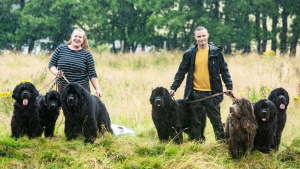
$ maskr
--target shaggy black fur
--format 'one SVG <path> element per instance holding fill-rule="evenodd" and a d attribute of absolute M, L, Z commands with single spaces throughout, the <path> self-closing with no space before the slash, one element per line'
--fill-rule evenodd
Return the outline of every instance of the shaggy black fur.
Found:
<path fill-rule="evenodd" d="M 152 92 L 151 96 L 149 100 L 152 105 L 152 118 L 155 126 L 157 130 L 158 136 L 161 141 L 166 141 L 170 138 L 173 139 L 177 143 L 182 143 L 182 130 L 189 135 L 190 139 L 195 139 L 200 140 L 199 136 L 203 135 L 204 129 L 196 128 L 191 125 L 191 116 L 187 105 L 185 101 L 181 99 L 176 101 L 172 99 L 167 89 L 160 87 L 156 87 Z M 206 114 L 203 112 L 201 116 L 206 119 Z M 193 135 L 192 133 L 193 130 Z"/>
<path fill-rule="evenodd" d="M 234 101 L 232 106 L 230 108 L 230 112 L 227 118 L 225 126 L 225 136 L 228 140 L 228 149 L 233 159 L 237 159 L 244 155 L 247 151 L 251 151 L 253 147 L 254 139 L 258 125 L 254 114 L 252 103 L 247 99 L 242 97 L 243 98 L 238 98 Z"/>
<path fill-rule="evenodd" d="M 15 99 L 14 106 L 13 114 L 11 122 L 11 125 L 12 137 L 18 138 L 24 135 L 26 135 L 30 138 L 34 138 L 42 135 L 42 128 L 40 124 L 39 111 L 38 113 L 39 105 L 36 99 L 36 98 L 39 94 L 39 92 L 38 92 L 33 84 L 29 82 L 25 82 L 18 85 L 14 88 L 12 97 Z"/>
<path fill-rule="evenodd" d="M 276 129 L 277 125 L 277 120 L 276 109 L 274 103 L 271 101 L 266 99 L 262 99 L 255 103 L 254 108 L 254 113 L 256 117 L 258 124 L 257 134 L 256 135 L 254 141 L 254 149 L 258 150 L 265 153 L 269 153 L 271 151 L 271 147 L 273 143 L 275 136 Z"/>
<path fill-rule="evenodd" d="M 268 98 L 268 100 L 271 100 L 275 105 L 277 113 L 277 122 L 276 135 L 274 143 L 272 146 L 276 151 L 278 151 L 281 139 L 283 129 L 284 129 L 286 122 L 287 115 L 286 112 L 287 108 L 289 104 L 289 97 L 288 93 L 285 89 L 281 88 L 277 88 L 272 91 L 271 92 Z"/>
<path fill-rule="evenodd" d="M 98 130 L 103 133 L 107 131 L 112 133 L 110 118 L 106 108 L 99 98 L 91 94 L 77 83 L 69 83 L 62 91 L 61 101 L 63 102 L 62 107 L 65 118 L 65 129 L 64 131 L 68 140 L 72 139 L 76 139 L 79 134 L 82 132 L 85 138 L 85 143 L 92 143 L 96 140 Z"/>
<path fill-rule="evenodd" d="M 37 99 L 40 106 L 39 111 L 39 116 L 41 120 L 41 125 L 43 128 L 44 133 L 45 137 L 53 137 L 55 126 L 57 119 L 59 115 L 59 112 L 61 104 L 62 104 L 60 98 L 61 97 L 59 92 L 51 90 L 52 91 L 48 91 L 45 96 L 40 95 Z"/>

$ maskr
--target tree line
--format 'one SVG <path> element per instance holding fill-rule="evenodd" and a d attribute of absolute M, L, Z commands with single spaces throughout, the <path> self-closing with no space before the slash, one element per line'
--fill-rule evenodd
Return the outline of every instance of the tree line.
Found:
<path fill-rule="evenodd" d="M 89 40 L 93 40 L 93 46 L 109 43 L 112 44 L 111 52 L 117 52 L 121 50 L 116 47 L 115 41 L 119 40 L 123 42 L 123 52 L 135 51 L 139 44 L 144 49 L 146 45 L 154 45 L 156 49 L 162 48 L 165 41 L 169 50 L 177 49 L 181 50 L 185 50 L 195 43 L 194 34 L 194 29 L 198 26 L 203 26 L 208 29 L 210 36 L 209 40 L 215 44 L 224 48 L 224 54 L 231 54 L 233 50 L 238 50 L 247 53 L 251 52 L 251 43 L 256 42 L 258 52 L 262 53 L 266 51 L 267 41 L 271 41 L 271 49 L 275 51 L 279 48 L 280 54 L 285 54 L 289 51 L 290 56 L 294 57 L 296 53 L 296 49 L 300 33 L 300 4 L 299 0 L 42 0 L 0 0 L 0 49 L 4 49 L 20 51 L 22 46 L 29 46 L 29 52 L 33 50 L 35 41 L 47 38 L 51 41 L 43 45 L 43 49 L 53 51 L 58 45 L 63 43 L 69 39 L 73 29 L 79 27 L 85 30 Z M 292 21 L 288 25 L 288 20 Z"/>

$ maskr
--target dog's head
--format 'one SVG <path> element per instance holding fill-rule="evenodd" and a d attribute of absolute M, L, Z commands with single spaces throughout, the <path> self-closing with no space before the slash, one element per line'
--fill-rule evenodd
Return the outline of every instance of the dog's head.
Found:
<path fill-rule="evenodd" d="M 78 107 L 82 105 L 82 104 L 86 102 L 84 101 L 86 97 L 85 96 L 87 95 L 87 91 L 81 86 L 77 83 L 70 83 L 65 87 L 63 88 L 61 98 L 62 102 L 68 106 L 69 107 Z"/>
<path fill-rule="evenodd" d="M 62 103 L 61 100 L 61 96 L 59 92 L 52 90 L 50 91 L 48 91 L 45 96 L 45 102 L 48 110 L 56 110 L 60 108 L 58 107 L 60 107 Z"/>
<path fill-rule="evenodd" d="M 29 82 L 23 82 L 25 83 L 21 83 L 14 88 L 12 97 L 17 101 L 15 102 L 22 103 L 23 106 L 27 106 L 33 104 L 35 102 L 36 98 L 39 94 L 39 92 L 38 92 L 33 84 Z"/>
<path fill-rule="evenodd" d="M 232 107 L 231 105 L 229 109 L 230 111 L 230 115 L 233 117 L 237 118 L 241 118 L 245 116 L 251 116 L 249 115 L 253 114 L 253 108 L 252 103 L 246 98 L 242 97 L 240 98 L 236 98 L 232 105 Z"/>
<path fill-rule="evenodd" d="M 289 97 L 288 93 L 285 89 L 281 88 L 277 88 L 272 91 L 271 92 L 268 98 L 268 100 L 271 100 L 275 105 L 277 109 L 282 110 L 286 110 L 289 103 Z"/>
<path fill-rule="evenodd" d="M 153 88 L 151 96 L 149 100 L 152 105 L 153 106 L 157 108 L 162 108 L 167 107 L 169 103 L 170 103 L 172 99 L 167 89 L 166 89 L 162 87 L 158 87 L 154 89 Z"/>
<path fill-rule="evenodd" d="M 254 108 L 254 113 L 258 122 L 267 122 L 274 121 L 276 117 L 276 109 L 274 103 L 271 101 L 266 99 L 262 99 L 255 103 Z"/>

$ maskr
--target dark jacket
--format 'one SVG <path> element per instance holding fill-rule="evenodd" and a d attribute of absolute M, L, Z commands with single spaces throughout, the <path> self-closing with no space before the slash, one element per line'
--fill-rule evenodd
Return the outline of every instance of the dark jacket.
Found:
<path fill-rule="evenodd" d="M 221 74 L 223 82 L 225 83 L 227 90 L 232 90 L 232 82 L 230 74 L 229 75 L 227 64 L 224 59 L 222 52 L 222 48 L 217 47 L 213 45 L 209 44 L 209 51 L 208 66 L 210 78 L 210 82 L 212 91 L 212 95 L 214 94 L 223 92 L 222 84 L 220 74 Z M 184 53 L 182 61 L 176 74 L 171 89 L 176 91 L 178 89 L 185 77 L 185 74 L 188 73 L 187 76 L 186 85 L 184 94 L 184 98 L 185 100 L 189 100 L 191 92 L 193 91 L 193 75 L 195 67 L 195 59 L 196 53 L 198 49 L 196 44 L 195 46 L 189 49 Z M 214 102 L 215 104 L 219 104 L 223 99 L 223 95 L 219 95 L 219 96 L 214 97 Z"/>

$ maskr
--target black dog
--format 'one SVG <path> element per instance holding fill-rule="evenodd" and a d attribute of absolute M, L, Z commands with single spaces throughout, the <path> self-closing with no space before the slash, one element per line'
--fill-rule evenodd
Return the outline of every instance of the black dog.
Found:
<path fill-rule="evenodd" d="M 77 83 L 69 83 L 62 91 L 62 103 L 63 101 L 62 107 L 65 118 L 65 129 L 64 131 L 68 140 L 72 139 L 76 139 L 79 134 L 82 132 L 85 138 L 85 143 L 92 143 L 96 140 L 98 130 L 103 133 L 107 131 L 112 133 L 110 118 L 106 108 L 99 98 L 91 94 Z"/>
<path fill-rule="evenodd" d="M 271 151 L 271 147 L 274 141 L 277 124 L 277 118 L 276 109 L 274 103 L 271 101 L 266 99 L 262 99 L 255 103 L 254 108 L 254 113 L 256 117 L 258 124 L 257 134 L 256 135 L 254 141 L 254 149 L 258 150 L 265 153 L 269 153 Z"/>
<path fill-rule="evenodd" d="M 271 146 L 277 151 L 278 151 L 281 139 L 283 129 L 284 129 L 286 122 L 287 115 L 286 112 L 289 102 L 289 97 L 288 93 L 285 89 L 281 88 L 277 88 L 272 91 L 271 92 L 268 98 L 268 100 L 271 100 L 275 105 L 277 113 L 277 122 L 276 137 L 273 145 Z"/>
<path fill-rule="evenodd" d="M 157 130 L 159 139 L 162 141 L 166 141 L 170 138 L 174 139 L 175 143 L 182 143 L 183 136 L 182 135 L 182 130 L 189 135 L 190 139 L 195 139 L 200 140 L 201 136 L 203 136 L 204 129 L 202 130 L 199 128 L 196 129 L 194 126 L 191 126 L 191 116 L 189 111 L 188 106 L 184 100 L 173 100 L 170 95 L 167 89 L 162 87 L 158 87 L 153 90 L 150 98 L 150 102 L 152 105 L 152 118 L 155 126 Z M 202 115 L 206 120 L 206 115 L 203 111 Z M 200 125 L 196 126 L 200 128 Z"/>
<path fill-rule="evenodd" d="M 42 135 L 42 128 L 40 124 L 39 111 L 38 112 L 39 106 L 39 105 L 36 99 L 39 94 L 39 92 L 38 92 L 33 84 L 29 82 L 25 82 L 18 85 L 14 88 L 12 97 L 15 99 L 13 114 L 11 122 L 11 125 L 12 137 L 18 138 L 24 135 L 26 135 L 30 138 L 34 138 Z"/>
<path fill-rule="evenodd" d="M 52 91 L 48 91 L 45 96 L 40 95 L 37 99 L 40 106 L 39 111 L 39 116 L 41 120 L 41 125 L 43 128 L 45 137 L 53 137 L 55 126 L 57 119 L 59 115 L 59 110 L 62 103 L 61 102 L 60 97 L 61 97 L 59 92 L 51 90 Z"/>

